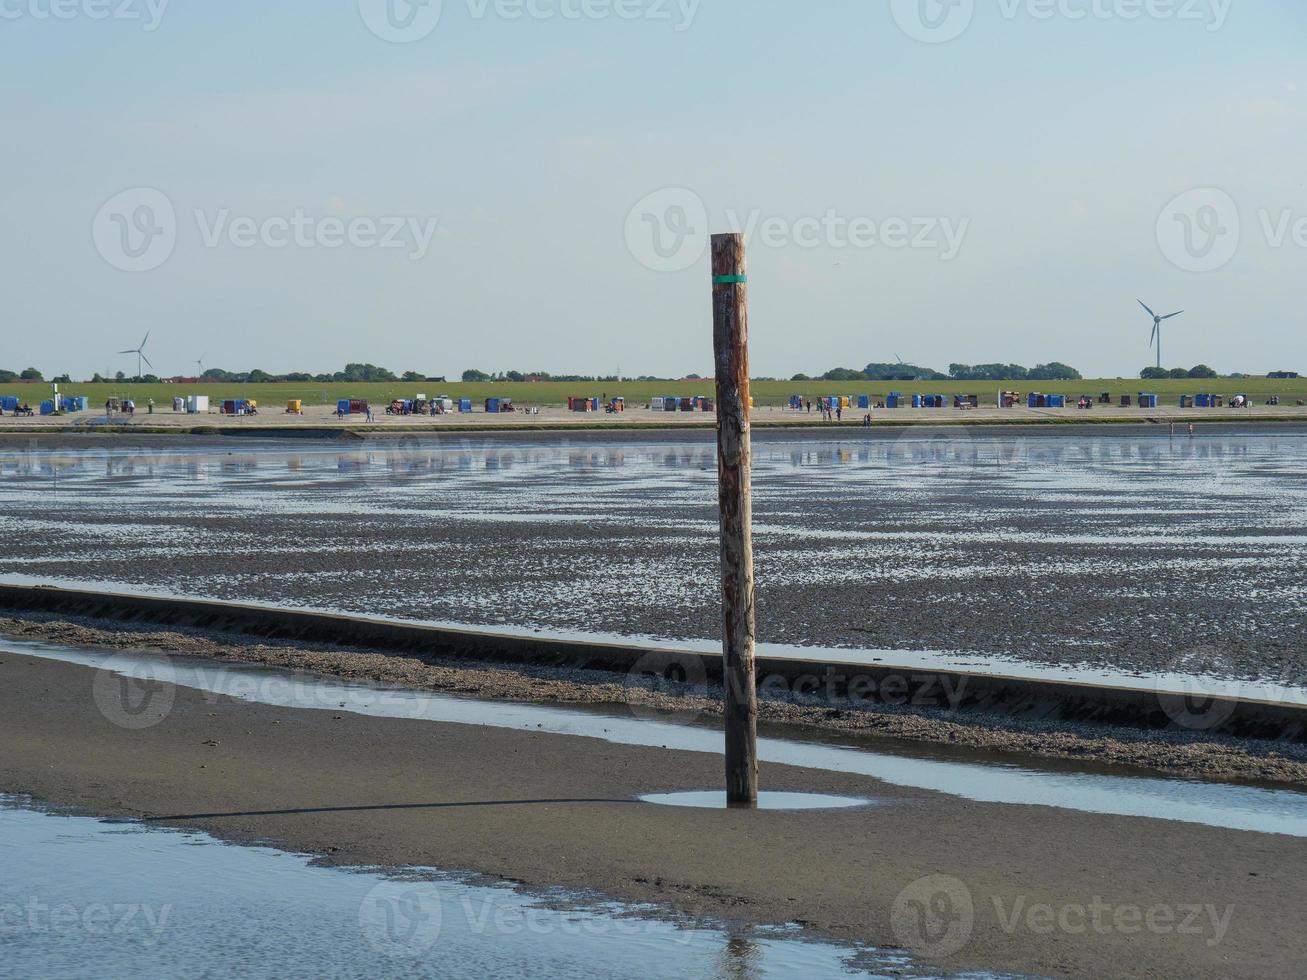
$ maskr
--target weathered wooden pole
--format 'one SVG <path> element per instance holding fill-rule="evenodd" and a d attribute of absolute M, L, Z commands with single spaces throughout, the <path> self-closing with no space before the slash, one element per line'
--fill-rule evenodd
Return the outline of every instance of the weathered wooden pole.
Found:
<path fill-rule="evenodd" d="M 747 266 L 743 234 L 714 235 L 711 244 L 717 413 L 725 706 L 725 756 L 728 805 L 740 807 L 757 806 L 757 790 L 754 573 L 752 540 L 750 401 L 748 342 Z"/>

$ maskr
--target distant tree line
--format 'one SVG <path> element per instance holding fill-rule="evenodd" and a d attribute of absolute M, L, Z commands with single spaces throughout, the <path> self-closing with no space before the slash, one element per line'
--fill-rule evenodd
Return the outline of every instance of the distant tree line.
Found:
<path fill-rule="evenodd" d="M 794 381 L 905 381 L 928 380 L 947 380 L 948 376 L 933 369 L 906 363 L 871 363 L 863 369 L 835 368 L 815 378 L 805 374 L 796 374 L 790 379 Z"/>
<path fill-rule="evenodd" d="M 445 383 L 446 377 L 434 377 L 421 372 L 409 371 L 397 374 L 389 369 L 366 363 L 350 363 L 341 371 L 328 373 L 290 372 L 275 374 L 259 369 L 244 371 L 231 371 L 220 368 L 208 368 L 199 376 L 205 382 L 241 383 L 364 383 L 368 382 Z M 674 380 L 649 375 L 623 379 L 614 376 L 598 376 L 575 374 L 553 374 L 542 371 L 537 372 L 505 371 L 489 373 L 474 368 L 461 373 L 464 382 L 532 382 L 536 381 L 618 383 L 622 380 L 648 381 L 652 382 Z M 96 371 L 89 383 L 125 383 L 148 384 L 160 383 L 163 379 L 154 374 L 132 377 L 119 370 L 113 377 L 106 377 Z M 0 384 L 18 381 L 44 381 L 42 373 L 33 367 L 19 372 L 0 369 Z M 72 383 L 67 374 L 51 379 L 60 382 Z M 686 379 L 699 379 L 699 374 L 688 374 Z"/>
<path fill-rule="evenodd" d="M 445 378 L 432 377 L 420 372 L 408 371 L 399 376 L 387 369 L 364 363 L 350 363 L 342 371 L 327 373 L 293 372 L 275 374 L 259 369 L 244 371 L 230 371 L 219 368 L 206 369 L 200 376 L 200 380 L 208 382 L 241 383 L 321 383 L 388 382 L 400 381 L 417 383 L 428 382 L 445 382 Z M 95 373 L 90 383 L 108 383 L 112 382 L 146 384 L 159 383 L 162 379 L 153 374 L 132 378 L 120 370 L 111 378 Z M 5 372 L 0 372 L 1 380 Z"/>
<path fill-rule="evenodd" d="M 575 374 L 553 374 L 544 371 L 524 372 L 513 370 L 490 373 L 476 369 L 469 369 L 462 372 L 462 381 L 470 383 L 489 382 L 513 382 L 522 383 L 545 382 L 582 383 L 619 383 L 624 380 L 629 381 L 653 382 L 673 380 L 654 376 L 641 376 L 637 378 L 620 378 L 616 375 L 598 376 Z M 685 376 L 689 379 L 698 379 L 699 375 L 692 374 Z"/>
<path fill-rule="evenodd" d="M 950 364 L 948 374 L 918 364 L 874 362 L 861 369 L 835 368 L 815 378 L 805 374 L 793 374 L 791 381 L 878 382 L 947 381 L 1081 381 L 1081 373 L 1065 363 L 1052 362 L 1028 368 L 1018 364 Z M 398 375 L 391 370 L 366 363 L 350 363 L 341 371 L 330 373 L 294 372 L 275 374 L 258 369 L 240 372 L 209 367 L 200 377 L 205 381 L 235 383 L 349 383 L 370 382 L 443 383 L 447 379 L 409 370 Z M 461 374 L 463 382 L 547 382 L 619 384 L 622 380 L 645 382 L 672 381 L 676 379 L 647 375 L 632 378 L 508 370 L 492 373 L 470 368 Z M 1189 369 L 1148 367 L 1139 372 L 1142 380 L 1214 379 L 1223 376 L 1207 365 L 1201 364 Z M 46 380 L 41 371 L 31 366 L 18 372 L 0 368 L 0 385 L 21 381 L 41 382 Z M 90 383 L 159 383 L 161 379 L 153 374 L 133 378 L 120 371 L 111 379 L 95 373 Z M 1292 379 L 1300 376 L 1295 372 L 1279 371 L 1267 375 L 1272 379 Z M 49 379 L 57 383 L 73 384 L 67 373 Z M 696 373 L 685 374 L 684 380 L 704 380 Z M 1240 373 L 1224 377 L 1243 378 Z"/>
<path fill-rule="evenodd" d="M 1016 364 L 992 364 L 972 366 L 959 364 L 950 365 L 950 377 L 956 380 L 995 380 L 1070 381 L 1082 379 L 1082 374 L 1074 368 L 1061 362 L 1051 362 L 1028 369 Z"/>
<path fill-rule="evenodd" d="M 41 371 L 35 368 L 30 367 L 19 372 L 15 372 L 10 370 L 0 369 L 0 383 L 12 383 L 16 381 L 28 381 L 39 382 L 44 381 L 44 377 Z"/>
<path fill-rule="evenodd" d="M 1214 379 L 1221 376 L 1215 370 L 1206 365 L 1201 364 L 1189 369 L 1178 368 L 1170 369 L 1151 367 L 1145 368 L 1139 373 L 1142 380 L 1192 379 Z"/>
<path fill-rule="evenodd" d="M 128 376 L 122 371 L 117 371 L 113 378 L 107 378 L 96 372 L 89 382 L 95 384 L 115 382 L 137 384 L 159 384 L 161 380 L 157 375 L 151 374 L 140 376 Z"/>
<path fill-rule="evenodd" d="M 867 381 L 912 381 L 1049 380 L 1080 380 L 1082 376 L 1079 371 L 1063 363 L 1053 362 L 1029 368 L 1016 364 L 983 364 L 979 365 L 951 364 L 947 375 L 934 369 L 905 363 L 892 363 L 874 362 L 861 369 L 835 368 L 815 379 L 803 374 L 793 375 L 793 381 L 809 381 L 813 380 L 846 382 Z"/>
<path fill-rule="evenodd" d="M 215 368 L 206 369 L 200 377 L 205 380 L 224 382 L 246 383 L 309 382 L 315 383 L 421 381 L 427 380 L 426 375 L 411 371 L 398 375 L 388 369 L 365 363 L 348 363 L 344 370 L 331 373 L 292 372 L 275 375 L 256 368 L 246 372 L 233 372 Z"/>

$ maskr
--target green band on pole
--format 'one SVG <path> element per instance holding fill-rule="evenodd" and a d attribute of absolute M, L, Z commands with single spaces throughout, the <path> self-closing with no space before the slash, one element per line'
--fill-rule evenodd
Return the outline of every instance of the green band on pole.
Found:
<path fill-rule="evenodd" d="M 715 276 L 713 280 L 714 284 L 744 284 L 748 282 L 748 275 L 726 275 L 724 276 Z"/>

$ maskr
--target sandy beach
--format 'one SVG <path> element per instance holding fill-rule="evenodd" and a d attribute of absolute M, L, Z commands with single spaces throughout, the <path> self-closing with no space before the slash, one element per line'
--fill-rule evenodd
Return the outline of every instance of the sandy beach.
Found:
<path fill-rule="evenodd" d="M 153 414 L 140 407 L 133 415 L 107 415 L 99 410 L 55 416 L 0 416 L 0 433 L 13 433 L 94 430 L 129 430 L 209 434 L 213 432 L 319 431 L 361 433 L 372 431 L 454 432 L 499 429 L 529 431 L 535 429 L 570 431 L 592 428 L 607 430 L 714 428 L 714 412 L 657 412 L 635 405 L 620 413 L 570 412 L 564 406 L 523 404 L 516 413 L 490 414 L 481 411 L 430 416 L 387 416 L 384 405 L 375 405 L 373 422 L 362 415 L 339 417 L 330 406 L 305 406 L 301 414 L 291 414 L 276 406 L 262 407 L 256 415 L 230 416 L 213 411 L 203 414 L 176 413 L 158 406 Z M 1007 425 L 1028 426 L 1113 424 L 1193 424 L 1307 421 L 1307 409 L 1286 404 L 1277 406 L 1256 405 L 1247 408 L 1193 409 L 1173 405 L 1150 409 L 1095 405 L 1093 410 L 1028 408 L 932 409 L 872 409 L 873 426 L 926 425 Z M 867 412 L 855 408 L 844 411 L 842 419 L 824 423 L 819 414 L 761 405 L 752 413 L 755 427 L 838 429 L 859 428 Z"/>

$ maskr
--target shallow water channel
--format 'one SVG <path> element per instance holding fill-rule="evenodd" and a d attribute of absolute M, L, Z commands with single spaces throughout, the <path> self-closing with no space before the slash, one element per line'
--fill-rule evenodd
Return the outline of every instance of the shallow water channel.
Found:
<path fill-rule="evenodd" d="M 1040 769 L 1003 762 L 965 761 L 916 751 L 900 755 L 850 744 L 767 737 L 758 740 L 761 761 L 868 776 L 896 785 L 935 791 L 983 802 L 1038 805 L 1089 812 L 1180 821 L 1239 830 L 1307 837 L 1307 793 L 1285 789 L 1059 768 Z M 365 716 L 402 718 L 594 738 L 617 743 L 717 754 L 723 750 L 720 731 L 687 719 L 681 724 L 618 713 L 456 698 L 445 695 L 374 686 L 311 674 L 156 654 L 94 650 L 5 639 L 0 649 L 78 664 L 137 680 L 161 682 L 165 692 L 173 685 L 280 707 L 353 712 Z"/>

